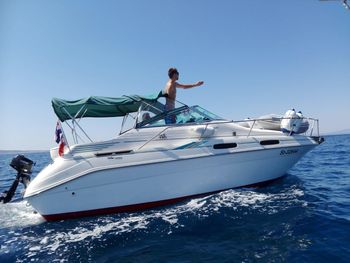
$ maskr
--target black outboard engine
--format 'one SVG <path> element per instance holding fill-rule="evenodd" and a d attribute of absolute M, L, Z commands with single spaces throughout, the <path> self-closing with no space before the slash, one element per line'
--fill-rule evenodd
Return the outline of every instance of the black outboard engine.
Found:
<path fill-rule="evenodd" d="M 17 175 L 14 182 L 13 183 L 8 191 L 4 191 L 1 195 L 0 198 L 0 202 L 7 203 L 11 201 L 14 195 L 16 190 L 19 183 L 20 181 L 24 186 L 25 188 L 29 185 L 30 181 L 30 175 L 32 172 L 32 166 L 36 164 L 31 160 L 22 155 L 17 155 L 17 156 L 13 158 L 10 164 L 10 166 L 16 170 L 17 171 Z"/>

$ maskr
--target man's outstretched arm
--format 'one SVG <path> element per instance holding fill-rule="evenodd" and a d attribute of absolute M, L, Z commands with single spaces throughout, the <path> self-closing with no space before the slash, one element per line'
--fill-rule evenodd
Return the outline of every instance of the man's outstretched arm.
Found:
<path fill-rule="evenodd" d="M 176 88 L 181 88 L 186 89 L 195 87 L 203 85 L 205 83 L 202 81 L 198 81 L 197 83 L 193 84 L 181 84 L 176 82 Z"/>

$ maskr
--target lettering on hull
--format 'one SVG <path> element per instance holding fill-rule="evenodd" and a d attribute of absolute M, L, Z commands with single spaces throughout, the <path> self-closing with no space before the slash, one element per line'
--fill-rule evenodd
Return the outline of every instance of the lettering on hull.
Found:
<path fill-rule="evenodd" d="M 280 154 L 281 156 L 286 155 L 294 154 L 298 153 L 299 149 L 290 149 L 286 150 L 281 150 Z"/>

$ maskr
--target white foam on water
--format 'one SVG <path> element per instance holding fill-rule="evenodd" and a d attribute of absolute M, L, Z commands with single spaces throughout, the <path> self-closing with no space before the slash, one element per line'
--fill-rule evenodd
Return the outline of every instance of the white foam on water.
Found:
<path fill-rule="evenodd" d="M 39 254 L 45 253 L 49 255 L 56 255 L 57 253 L 68 254 L 70 248 L 87 244 L 93 240 L 98 239 L 105 240 L 107 235 L 120 235 L 136 231 L 159 231 L 169 235 L 173 233 L 175 229 L 185 227 L 186 219 L 190 217 L 194 217 L 201 218 L 220 213 L 222 209 L 231 209 L 242 216 L 239 210 L 244 209 L 261 213 L 275 213 L 285 208 L 278 201 L 289 202 L 306 202 L 298 199 L 305 194 L 303 191 L 292 187 L 276 194 L 270 193 L 263 193 L 245 189 L 234 190 L 230 190 L 199 198 L 192 199 L 184 203 L 164 208 L 135 213 L 122 214 L 119 216 L 104 216 L 91 218 L 91 221 L 78 220 L 74 221 L 69 230 L 68 223 L 65 229 L 57 228 L 57 224 L 52 225 L 55 228 L 45 230 L 45 236 L 38 236 L 33 232 L 29 230 L 25 232 L 16 233 L 16 231 L 11 233 L 11 237 L 1 246 L 0 250 L 4 253 L 11 253 L 11 248 L 16 244 L 21 244 L 28 258 L 34 258 Z M 39 224 L 45 222 L 40 215 L 34 214 L 32 208 L 27 206 L 25 202 L 19 202 L 21 203 L 11 204 L 5 209 L 0 210 L 1 225 L 7 227 L 29 226 Z M 45 224 L 44 227 L 51 227 Z"/>
<path fill-rule="evenodd" d="M 286 189 L 278 193 L 264 193 L 255 191 L 251 189 L 238 189 L 225 191 L 200 199 L 191 200 L 188 204 L 191 208 L 191 202 L 197 202 L 203 204 L 197 207 L 197 212 L 202 216 L 209 216 L 214 213 L 218 213 L 222 209 L 228 208 L 234 210 L 246 209 L 248 211 L 272 214 L 282 210 L 288 209 L 289 205 L 297 203 L 304 207 L 308 205 L 305 201 L 300 199 L 304 194 L 303 190 L 293 187 Z M 284 205 L 280 205 L 282 201 Z"/>
<path fill-rule="evenodd" d="M 45 232 L 46 236 L 32 243 L 40 243 L 32 247 L 27 247 L 27 256 L 33 256 L 39 246 L 42 251 L 49 251 L 49 254 L 56 253 L 58 249 L 63 248 L 69 243 L 79 243 L 83 241 L 88 241 L 92 239 L 96 239 L 103 238 L 104 234 L 111 233 L 117 235 L 121 235 L 121 234 L 139 230 L 146 230 L 149 224 L 156 220 L 160 220 L 176 228 L 185 226 L 180 224 L 179 223 L 179 215 L 186 213 L 192 213 L 204 206 L 208 197 L 200 199 L 194 199 L 183 205 L 176 207 L 168 208 L 161 211 L 152 211 L 152 210 L 141 213 L 132 213 L 119 218 L 110 217 L 104 218 L 102 217 L 95 222 L 95 218 L 93 223 L 86 226 L 81 226 L 68 230 L 64 230 L 59 232 L 48 230 Z"/>
<path fill-rule="evenodd" d="M 262 204 L 272 198 L 272 195 L 270 194 L 259 193 L 251 191 L 238 191 L 230 190 L 218 194 L 217 196 L 212 199 L 212 202 L 213 206 L 222 207 L 236 208 L 237 207 L 249 207 L 256 208 L 261 207 Z"/>
<path fill-rule="evenodd" d="M 28 206 L 26 201 L 19 201 L 21 202 L 9 203 L 0 205 L 0 224 L 1 228 L 7 228 L 24 227 L 28 226 L 35 225 L 45 222 L 45 221 L 39 214 L 35 213 L 35 211 L 29 204 Z"/>
<path fill-rule="evenodd" d="M 64 249 L 68 243 L 80 243 L 85 240 L 98 239 L 102 237 L 107 233 L 111 233 L 119 235 L 123 233 L 129 232 L 142 229 L 147 229 L 147 226 L 150 221 L 151 215 L 145 216 L 134 216 L 136 215 L 119 218 L 114 221 L 110 219 L 104 220 L 99 220 L 87 226 L 83 227 L 79 226 L 69 230 L 55 231 L 46 231 L 47 236 L 46 236 L 38 241 L 41 246 L 41 251 L 48 251 L 48 254 L 52 254 L 56 253 L 58 249 Z M 31 256 L 38 246 L 31 247 L 26 247 L 28 251 L 27 256 Z"/>

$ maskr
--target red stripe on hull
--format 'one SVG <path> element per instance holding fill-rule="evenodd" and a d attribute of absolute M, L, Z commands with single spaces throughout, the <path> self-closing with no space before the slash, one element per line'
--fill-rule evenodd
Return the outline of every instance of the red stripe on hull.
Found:
<path fill-rule="evenodd" d="M 138 204 L 130 205 L 115 207 L 83 211 L 66 213 L 49 215 L 41 215 L 48 221 L 56 221 L 66 219 L 71 219 L 90 216 L 109 214 L 127 212 L 133 212 L 147 209 L 159 206 L 162 206 L 178 202 L 188 198 L 190 198 L 190 196 L 186 197 L 183 197 L 172 199 L 158 201 Z"/>
<path fill-rule="evenodd" d="M 199 197 L 203 196 L 217 193 L 231 189 L 232 188 L 227 188 L 229 189 L 225 189 L 217 191 L 187 196 L 171 199 L 151 202 L 138 204 L 128 205 L 124 206 L 114 207 L 99 209 L 83 211 L 56 214 L 48 215 L 41 215 L 48 221 L 56 221 L 68 219 L 74 219 L 84 217 L 92 216 L 109 214 L 127 212 L 132 212 L 144 210 L 151 208 L 168 205 L 182 201 L 187 199 Z M 281 177 L 274 179 L 254 184 L 252 184 L 240 187 L 238 188 L 249 187 L 260 187 L 265 186 L 281 178 Z"/>

